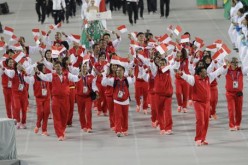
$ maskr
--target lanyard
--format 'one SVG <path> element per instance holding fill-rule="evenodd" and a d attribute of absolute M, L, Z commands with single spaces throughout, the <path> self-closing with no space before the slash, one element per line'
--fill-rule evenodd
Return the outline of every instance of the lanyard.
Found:
<path fill-rule="evenodd" d="M 18 72 L 19 82 L 22 84 L 24 84 L 24 81 L 22 75 L 19 73 Z"/>
<path fill-rule="evenodd" d="M 186 65 L 186 62 L 183 60 L 180 64 L 180 70 L 182 71 L 183 70 L 185 65 Z"/>
<path fill-rule="evenodd" d="M 124 91 L 124 83 L 126 82 L 119 80 L 118 80 L 117 84 L 119 91 Z M 121 84 L 121 85 L 120 86 L 120 84 Z M 120 90 L 120 88 L 121 88 L 121 89 Z"/>
<path fill-rule="evenodd" d="M 41 86 L 42 89 L 46 89 L 46 83 L 43 81 L 40 82 Z"/>
<path fill-rule="evenodd" d="M 86 86 L 87 86 L 87 76 L 82 76 L 83 85 Z"/>
<path fill-rule="evenodd" d="M 230 73 L 233 81 L 237 81 L 240 73 L 238 70 L 235 77 L 234 78 L 234 73 L 233 72 L 235 71 L 231 71 L 231 73 Z"/>

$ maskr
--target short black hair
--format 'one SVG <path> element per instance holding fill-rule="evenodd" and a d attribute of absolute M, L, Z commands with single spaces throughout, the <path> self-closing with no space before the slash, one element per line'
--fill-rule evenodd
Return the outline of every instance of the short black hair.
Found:
<path fill-rule="evenodd" d="M 199 75 L 202 71 L 202 69 L 207 69 L 204 67 L 197 67 L 196 70 L 196 74 Z"/>
<path fill-rule="evenodd" d="M 143 34 L 144 36 L 144 33 L 142 32 L 138 32 L 136 36 L 137 38 L 138 36 Z"/>
<path fill-rule="evenodd" d="M 43 63 L 39 63 L 37 66 L 37 68 L 41 73 L 42 71 L 42 70 L 45 65 Z"/>
<path fill-rule="evenodd" d="M 110 34 L 109 33 L 105 33 L 104 32 L 103 37 L 105 36 L 109 36 L 110 38 Z"/>

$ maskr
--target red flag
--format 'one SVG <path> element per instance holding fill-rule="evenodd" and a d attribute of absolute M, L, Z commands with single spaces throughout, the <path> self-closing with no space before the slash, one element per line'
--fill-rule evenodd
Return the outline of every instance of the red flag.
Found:
<path fill-rule="evenodd" d="M 126 33 L 128 31 L 125 25 L 120 25 L 122 26 L 117 27 L 117 31 L 118 30 L 122 33 Z"/>
<path fill-rule="evenodd" d="M 174 31 L 174 32 L 177 36 L 182 32 L 182 28 L 178 25 L 177 25 Z"/>
<path fill-rule="evenodd" d="M 14 29 L 6 26 L 4 28 L 4 34 L 11 36 L 13 35 L 14 31 Z"/>

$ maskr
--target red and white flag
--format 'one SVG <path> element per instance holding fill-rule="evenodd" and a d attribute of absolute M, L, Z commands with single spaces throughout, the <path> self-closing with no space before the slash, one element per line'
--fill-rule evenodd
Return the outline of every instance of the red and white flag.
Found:
<path fill-rule="evenodd" d="M 46 31 L 41 31 L 42 37 L 45 38 L 47 37 L 47 35 Z"/>
<path fill-rule="evenodd" d="M 195 40 L 194 45 L 198 48 L 200 49 L 201 48 L 204 46 L 204 42 L 201 38 L 197 37 L 195 37 Z"/>
<path fill-rule="evenodd" d="M 52 58 L 58 58 L 58 55 L 67 49 L 63 46 L 53 46 L 51 47 L 52 53 Z"/>
<path fill-rule="evenodd" d="M 32 32 L 33 36 L 40 36 L 40 30 L 36 28 L 31 30 L 33 31 Z"/>
<path fill-rule="evenodd" d="M 146 58 L 145 56 L 145 52 L 143 50 L 138 52 L 138 57 L 142 62 L 142 63 L 146 64 L 148 60 L 147 56 Z"/>
<path fill-rule="evenodd" d="M 40 43 L 39 37 L 37 35 L 36 37 L 35 35 L 34 40 L 36 44 L 37 45 L 41 44 Z"/>
<path fill-rule="evenodd" d="M 174 33 L 178 36 L 182 31 L 182 29 L 178 24 L 174 30 Z"/>
<path fill-rule="evenodd" d="M 25 58 L 25 54 L 23 52 L 19 52 L 19 53 L 13 55 L 12 58 L 12 60 L 13 58 L 15 62 L 18 63 L 24 56 Z"/>
<path fill-rule="evenodd" d="M 130 33 L 132 37 L 136 42 L 137 40 L 137 34 L 139 33 L 135 32 L 132 32 Z"/>
<path fill-rule="evenodd" d="M 221 60 L 225 58 L 226 54 L 223 49 L 219 49 L 212 57 L 212 60 Z"/>
<path fill-rule="evenodd" d="M 212 45 L 207 46 L 205 50 L 207 51 L 216 52 L 217 51 L 217 47 L 216 44 L 212 44 Z"/>
<path fill-rule="evenodd" d="M 223 43 L 222 48 L 226 54 L 227 55 L 228 55 L 232 52 L 231 51 L 227 46 L 228 45 L 224 44 Z"/>
<path fill-rule="evenodd" d="M 168 49 L 165 44 L 161 44 L 157 46 L 156 49 L 160 54 L 164 54 Z"/>
<path fill-rule="evenodd" d="M 12 36 L 14 33 L 14 29 L 10 27 L 5 26 L 4 28 L 4 32 L 3 33 L 7 35 Z"/>
<path fill-rule="evenodd" d="M 23 67 L 26 68 L 29 66 L 29 63 L 27 59 L 25 58 L 23 58 L 19 61 L 20 65 L 21 63 Z"/>
<path fill-rule="evenodd" d="M 168 43 L 167 49 L 168 47 L 168 50 L 172 50 L 175 49 L 175 48 L 177 44 L 175 42 L 171 41 Z"/>
<path fill-rule="evenodd" d="M 18 41 L 20 39 L 15 35 L 13 34 L 10 39 L 10 41 Z"/>
<path fill-rule="evenodd" d="M 9 57 L 9 55 L 5 53 L 3 56 L 4 59 L 8 59 Z"/>
<path fill-rule="evenodd" d="M 54 30 L 60 28 L 62 25 L 61 21 L 60 23 L 59 23 L 56 25 L 53 24 L 48 27 L 52 30 Z"/>
<path fill-rule="evenodd" d="M 219 39 L 213 42 L 215 43 L 212 44 L 215 44 L 217 48 L 221 48 L 223 43 L 223 41 Z"/>
<path fill-rule="evenodd" d="M 165 34 L 157 40 L 161 43 L 166 43 L 166 44 L 170 42 L 172 40 L 171 37 L 170 38 L 168 34 Z"/>
<path fill-rule="evenodd" d="M 185 43 L 190 42 L 189 35 L 185 34 L 187 35 L 182 35 L 181 38 L 181 43 Z"/>
<path fill-rule="evenodd" d="M 120 25 L 122 26 L 117 27 L 117 31 L 118 29 L 121 33 L 125 33 L 128 32 L 128 31 L 125 25 Z"/>
<path fill-rule="evenodd" d="M 87 54 L 83 56 L 83 64 L 89 61 L 90 61 L 91 54 Z"/>
<path fill-rule="evenodd" d="M 165 66 L 163 66 L 161 67 L 162 73 L 164 73 L 169 70 L 171 66 L 169 64 Z"/>
<path fill-rule="evenodd" d="M 173 25 L 169 25 L 167 28 L 167 30 L 171 33 L 173 33 Z"/>
<path fill-rule="evenodd" d="M 72 34 L 68 37 L 71 39 L 71 40 L 77 43 L 80 43 L 80 40 L 81 36 L 80 35 Z"/>
<path fill-rule="evenodd" d="M 129 51 L 131 55 L 136 57 L 136 53 L 134 48 L 132 47 L 128 48 L 131 49 Z"/>
<path fill-rule="evenodd" d="M 133 40 L 130 41 L 130 46 L 134 48 L 134 50 L 137 48 L 142 48 L 137 41 Z"/>
<path fill-rule="evenodd" d="M 121 57 L 119 56 L 115 55 L 113 56 L 112 57 L 110 63 L 113 64 L 119 65 L 124 67 L 128 67 L 129 60 L 130 59 Z"/>
<path fill-rule="evenodd" d="M 46 50 L 46 45 L 43 43 L 42 42 L 39 46 L 40 50 L 42 51 Z"/>
<path fill-rule="evenodd" d="M 14 50 L 21 51 L 23 50 L 23 47 L 19 44 L 21 43 L 17 43 L 13 45 L 10 47 Z"/>
<path fill-rule="evenodd" d="M 0 52 L 2 49 L 3 51 L 6 45 L 6 43 L 2 41 L 0 41 Z"/>

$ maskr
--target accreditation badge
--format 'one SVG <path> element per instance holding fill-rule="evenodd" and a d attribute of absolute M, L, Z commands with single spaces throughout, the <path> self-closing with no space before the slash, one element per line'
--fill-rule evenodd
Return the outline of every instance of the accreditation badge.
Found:
<path fill-rule="evenodd" d="M 89 87 L 85 86 L 83 88 L 83 92 L 85 95 L 88 91 L 88 88 Z"/>
<path fill-rule="evenodd" d="M 233 81 L 233 88 L 237 89 L 238 87 L 238 81 Z"/>
<path fill-rule="evenodd" d="M 12 81 L 8 81 L 8 83 L 7 87 L 10 88 L 12 87 Z"/>
<path fill-rule="evenodd" d="M 21 91 L 23 91 L 24 87 L 24 84 L 19 84 L 18 90 Z"/>
<path fill-rule="evenodd" d="M 124 92 L 123 91 L 119 91 L 118 94 L 118 98 L 122 98 L 124 94 Z"/>
<path fill-rule="evenodd" d="M 47 96 L 47 89 L 42 89 L 42 96 Z"/>

